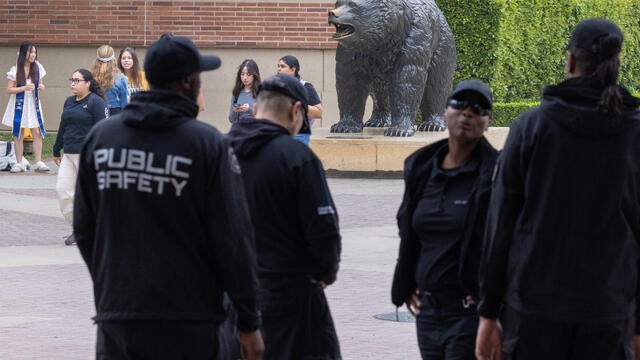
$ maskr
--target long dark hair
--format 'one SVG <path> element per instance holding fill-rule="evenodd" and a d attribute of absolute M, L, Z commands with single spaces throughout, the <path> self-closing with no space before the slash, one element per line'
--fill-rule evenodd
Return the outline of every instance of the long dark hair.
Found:
<path fill-rule="evenodd" d="M 31 48 L 35 48 L 35 46 L 32 42 L 26 41 L 21 43 L 20 47 L 16 67 L 17 65 L 16 74 L 16 87 L 24 86 L 26 83 L 26 79 L 29 78 L 34 85 L 36 81 L 36 66 L 37 66 L 35 62 L 30 64 L 29 73 L 28 75 L 25 74 L 24 67 L 30 52 Z M 36 61 L 37 59 L 37 48 L 36 50 Z"/>
<path fill-rule="evenodd" d="M 90 83 L 89 91 L 97 95 L 106 100 L 105 94 L 99 83 L 96 81 L 93 75 L 89 70 L 82 68 L 76 70 L 73 72 L 78 72 L 83 76 L 84 80 L 89 81 Z"/>
<path fill-rule="evenodd" d="M 131 77 L 136 83 L 132 85 L 138 87 L 142 87 L 142 77 L 140 71 L 139 59 L 138 59 L 137 55 L 132 47 L 124 47 L 119 53 L 117 65 L 121 72 L 126 75 L 126 71 L 122 65 L 121 60 L 122 62 L 122 57 L 125 52 L 129 52 L 133 60 L 133 64 L 131 70 Z"/>
<path fill-rule="evenodd" d="M 297 78 L 300 78 L 299 72 L 300 70 L 300 65 L 298 60 L 295 56 L 291 55 L 286 55 L 279 59 L 289 66 L 291 68 L 295 68 L 294 76 Z"/>
<path fill-rule="evenodd" d="M 597 80 L 605 87 L 600 97 L 598 104 L 598 109 L 605 112 L 609 112 L 618 114 L 622 112 L 623 97 L 617 82 L 619 71 L 619 52 L 620 54 L 623 38 L 615 34 L 609 34 L 600 37 L 598 42 L 594 44 L 591 51 L 573 46 L 570 46 L 569 50 L 575 57 L 577 67 L 584 76 L 589 76 Z"/>
<path fill-rule="evenodd" d="M 239 65 L 236 77 L 235 85 L 232 92 L 233 96 L 237 99 L 241 90 L 245 87 L 241 80 L 241 76 L 242 70 L 246 67 L 249 74 L 253 75 L 253 82 L 251 88 L 252 94 L 254 98 L 256 98 L 258 89 L 261 83 L 261 79 L 258 66 L 256 62 L 252 59 L 246 59 Z"/>

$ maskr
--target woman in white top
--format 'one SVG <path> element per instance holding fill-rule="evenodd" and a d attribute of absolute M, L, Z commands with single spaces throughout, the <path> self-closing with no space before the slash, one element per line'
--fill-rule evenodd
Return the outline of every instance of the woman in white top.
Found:
<path fill-rule="evenodd" d="M 23 144 L 25 127 L 31 129 L 33 140 L 33 151 L 36 163 L 33 167 L 37 171 L 49 171 L 48 166 L 42 162 L 41 156 L 43 139 L 46 134 L 43 123 L 43 116 L 39 99 L 38 92 L 46 89 L 41 79 L 47 74 L 44 68 L 37 60 L 37 50 L 34 44 L 30 42 L 23 42 L 20 46 L 17 62 L 7 73 L 8 83 L 7 88 L 10 98 L 1 123 L 12 128 L 17 163 L 11 169 L 11 173 L 23 172 L 27 170 L 22 163 L 24 148 Z"/>

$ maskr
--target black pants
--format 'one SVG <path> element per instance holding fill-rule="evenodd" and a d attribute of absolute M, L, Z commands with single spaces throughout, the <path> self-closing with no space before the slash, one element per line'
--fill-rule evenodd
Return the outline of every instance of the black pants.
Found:
<path fill-rule="evenodd" d="M 463 295 L 458 300 L 447 304 L 433 304 L 422 291 L 420 312 L 416 319 L 418 343 L 422 359 L 429 360 L 475 360 L 475 343 L 478 324 L 478 317 L 475 304 L 465 308 L 462 303 Z"/>
<path fill-rule="evenodd" d="M 588 322 L 573 323 L 535 319 L 521 314 L 506 305 L 500 320 L 503 327 L 503 360 L 527 360 L 531 359 L 560 360 L 633 360 L 632 340 L 634 329 L 634 319 L 618 321 Z"/>
<path fill-rule="evenodd" d="M 262 312 L 263 320 L 262 334 L 265 345 L 265 351 L 264 360 L 332 360 L 341 359 L 339 343 L 324 291 L 319 282 L 313 282 L 308 279 L 300 279 L 292 281 L 284 280 L 261 280 L 258 295 L 258 303 Z"/>
<path fill-rule="evenodd" d="M 219 324 L 207 322 L 158 321 L 100 321 L 97 326 L 96 360 L 127 360 L 152 359 L 156 360 L 195 359 L 220 360 L 218 352 L 219 347 L 217 333 Z"/>

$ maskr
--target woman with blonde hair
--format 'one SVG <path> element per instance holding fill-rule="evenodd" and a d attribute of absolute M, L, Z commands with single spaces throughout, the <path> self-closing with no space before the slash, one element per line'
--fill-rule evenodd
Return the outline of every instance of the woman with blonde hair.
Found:
<path fill-rule="evenodd" d="M 114 49 L 108 45 L 102 45 L 97 50 L 97 56 L 90 70 L 93 76 L 105 93 L 108 102 L 109 112 L 110 116 L 117 114 L 128 104 L 127 79 L 118 68 Z"/>

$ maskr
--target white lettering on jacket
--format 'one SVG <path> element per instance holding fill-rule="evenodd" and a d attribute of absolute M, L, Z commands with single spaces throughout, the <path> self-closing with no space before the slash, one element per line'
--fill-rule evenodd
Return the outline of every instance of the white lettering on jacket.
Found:
<path fill-rule="evenodd" d="M 189 170 L 192 164 L 192 159 L 177 155 L 167 154 L 163 159 L 151 152 L 135 149 L 96 149 L 93 154 L 94 163 L 99 191 L 107 189 L 131 190 L 162 195 L 170 192 L 179 197 L 187 184 L 190 176 Z"/>

